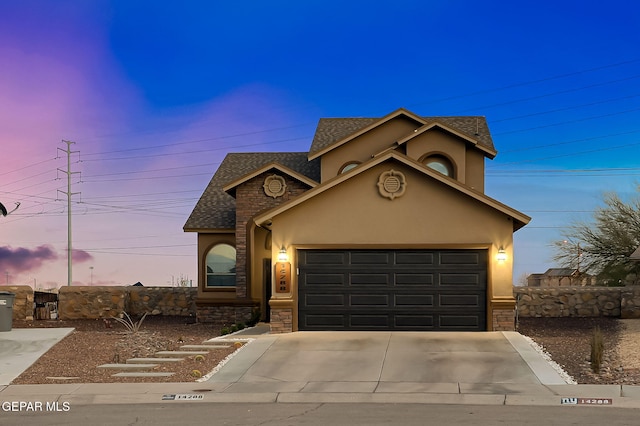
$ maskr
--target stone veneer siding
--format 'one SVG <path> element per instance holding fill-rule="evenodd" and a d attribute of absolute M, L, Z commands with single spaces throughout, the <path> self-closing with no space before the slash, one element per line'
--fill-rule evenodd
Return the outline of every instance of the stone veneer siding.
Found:
<path fill-rule="evenodd" d="M 241 323 L 246 324 L 251 320 L 253 308 L 244 306 L 197 306 L 197 321 L 203 323 L 210 323 L 222 326 L 228 326 Z"/>
<path fill-rule="evenodd" d="M 305 184 L 300 182 L 278 171 L 269 171 L 261 174 L 243 183 L 236 188 L 236 298 L 241 299 L 247 297 L 247 239 L 248 223 L 250 223 L 251 218 L 261 211 L 275 207 L 302 193 L 306 192 L 310 188 Z M 286 190 L 283 195 L 276 198 L 271 197 L 265 194 L 263 186 L 266 178 L 275 174 L 284 177 L 286 185 Z"/>
<path fill-rule="evenodd" d="M 271 308 L 270 313 L 270 333 L 273 334 L 289 333 L 293 331 L 293 320 L 292 309 L 288 308 Z"/>
<path fill-rule="evenodd" d="M 493 319 L 492 328 L 493 331 L 515 331 L 515 313 L 513 309 L 509 310 L 499 309 L 494 309 L 492 315 Z"/>

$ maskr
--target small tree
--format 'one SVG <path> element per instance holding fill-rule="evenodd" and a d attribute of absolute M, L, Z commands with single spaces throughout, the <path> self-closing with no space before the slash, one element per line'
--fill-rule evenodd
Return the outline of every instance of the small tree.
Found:
<path fill-rule="evenodd" d="M 616 284 L 621 281 L 633 284 L 640 284 L 640 262 L 634 262 L 630 260 L 630 255 L 640 244 L 640 186 L 637 195 L 628 202 L 624 202 L 616 193 L 607 193 L 604 197 L 604 206 L 597 209 L 594 213 L 593 222 L 575 222 L 564 234 L 567 240 L 554 243 L 556 251 L 554 260 L 564 266 L 577 269 L 579 273 L 589 272 L 598 275 L 599 281 L 605 284 Z"/>

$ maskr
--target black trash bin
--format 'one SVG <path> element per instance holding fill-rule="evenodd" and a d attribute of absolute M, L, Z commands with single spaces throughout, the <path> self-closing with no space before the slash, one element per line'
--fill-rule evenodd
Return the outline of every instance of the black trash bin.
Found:
<path fill-rule="evenodd" d="M 0 291 L 0 332 L 11 331 L 12 329 L 13 308 L 13 304 L 15 297 L 14 293 L 4 291 Z"/>

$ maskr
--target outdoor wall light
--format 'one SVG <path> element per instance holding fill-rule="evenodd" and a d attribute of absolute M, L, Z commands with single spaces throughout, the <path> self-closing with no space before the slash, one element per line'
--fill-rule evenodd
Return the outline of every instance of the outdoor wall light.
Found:
<path fill-rule="evenodd" d="M 501 246 L 498 251 L 496 258 L 498 262 L 503 262 L 507 260 L 507 256 L 506 252 L 502 246 Z"/>
<path fill-rule="evenodd" d="M 288 262 L 289 258 L 286 250 L 284 246 L 283 245 L 279 252 L 277 258 L 278 262 Z"/>

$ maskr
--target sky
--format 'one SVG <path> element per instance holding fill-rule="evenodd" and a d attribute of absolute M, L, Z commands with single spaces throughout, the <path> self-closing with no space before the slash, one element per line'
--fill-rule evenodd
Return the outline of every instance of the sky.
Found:
<path fill-rule="evenodd" d="M 73 1 L 26 0 L 0 3 L 0 202 L 14 213 L 0 219 L 0 283 L 48 289 L 67 285 L 67 194 L 71 192 L 73 285 L 122 285 L 171 286 L 188 279 L 197 282 L 196 234 L 181 229 L 221 160 L 228 152 L 308 151 L 318 120 L 323 117 L 380 117 L 402 107 L 424 116 L 481 115 L 487 118 L 498 156 L 486 162 L 486 194 L 532 217 L 531 223 L 514 234 L 514 281 L 554 266 L 552 242 L 564 240 L 563 231 L 575 221 L 588 220 L 608 190 L 627 198 L 637 193 L 640 174 L 640 6 L 626 0 L 596 1 L 404 1 L 386 2 L 321 0 L 224 2 L 218 1 Z"/>

